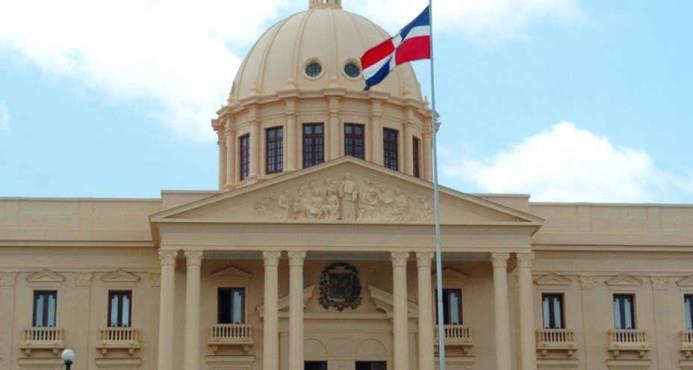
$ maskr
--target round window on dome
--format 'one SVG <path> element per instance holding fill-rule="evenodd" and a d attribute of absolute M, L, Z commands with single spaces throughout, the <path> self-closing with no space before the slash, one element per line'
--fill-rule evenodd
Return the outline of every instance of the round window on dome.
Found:
<path fill-rule="evenodd" d="M 315 61 L 311 62 L 306 66 L 305 71 L 306 75 L 312 78 L 315 78 L 319 76 L 322 72 L 322 68 L 321 64 Z"/>
<path fill-rule="evenodd" d="M 355 78 L 359 77 L 360 73 L 360 68 L 357 64 L 353 62 L 350 62 L 345 65 L 344 70 L 347 76 L 352 77 L 350 78 Z"/>

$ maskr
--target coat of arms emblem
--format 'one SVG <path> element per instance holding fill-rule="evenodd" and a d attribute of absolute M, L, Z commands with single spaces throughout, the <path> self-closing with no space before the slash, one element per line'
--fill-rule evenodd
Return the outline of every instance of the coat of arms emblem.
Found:
<path fill-rule="evenodd" d="M 326 309 L 336 308 L 340 312 L 347 308 L 354 309 L 360 305 L 361 301 L 361 285 L 357 269 L 349 264 L 341 262 L 337 262 L 330 265 L 324 269 L 321 275 L 319 288 L 320 292 L 319 303 Z"/>

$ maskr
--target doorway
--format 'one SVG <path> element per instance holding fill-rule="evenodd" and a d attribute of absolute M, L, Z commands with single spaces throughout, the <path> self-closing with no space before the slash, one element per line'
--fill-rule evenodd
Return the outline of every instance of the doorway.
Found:
<path fill-rule="evenodd" d="M 305 361 L 304 364 L 304 370 L 326 370 L 328 369 L 326 361 Z"/>

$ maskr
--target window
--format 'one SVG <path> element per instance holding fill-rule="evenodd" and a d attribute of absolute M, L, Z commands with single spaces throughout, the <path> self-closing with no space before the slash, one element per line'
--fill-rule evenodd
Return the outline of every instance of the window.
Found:
<path fill-rule="evenodd" d="M 245 289 L 243 288 L 218 288 L 218 324 L 240 324 L 244 323 Z"/>
<path fill-rule="evenodd" d="M 239 138 L 239 163 L 240 179 L 241 181 L 245 179 L 249 176 L 249 169 L 250 135 L 246 134 Z"/>
<path fill-rule="evenodd" d="M 322 72 L 322 68 L 321 64 L 315 61 L 311 62 L 306 66 L 305 71 L 306 75 L 312 78 L 315 78 L 319 76 Z"/>
<path fill-rule="evenodd" d="M 564 308 L 563 301 L 563 294 L 542 294 L 542 303 L 543 325 L 543 329 L 565 329 L 563 312 Z"/>
<path fill-rule="evenodd" d="M 358 65 L 354 62 L 350 62 L 345 65 L 344 70 L 347 76 L 352 77 L 350 78 L 355 78 L 359 77 L 360 73 L 360 69 Z"/>
<path fill-rule="evenodd" d="M 460 289 L 443 289 L 443 314 L 444 318 L 443 323 L 445 325 L 462 325 L 463 321 L 462 314 L 462 294 Z"/>
<path fill-rule="evenodd" d="M 412 164 L 413 162 L 413 176 L 419 178 L 420 176 L 420 139 L 414 136 L 412 144 L 413 158 Z"/>
<path fill-rule="evenodd" d="M 634 294 L 615 294 L 613 297 L 614 325 L 615 329 L 636 329 L 635 321 Z"/>
<path fill-rule="evenodd" d="M 56 325 L 57 292 L 58 291 L 34 291 L 33 318 L 33 327 L 55 327 Z"/>
<path fill-rule="evenodd" d="M 365 159 L 365 138 L 365 126 L 360 124 L 352 124 L 348 123 L 344 125 L 344 141 L 345 155 L 352 156 L 361 159 Z"/>
<path fill-rule="evenodd" d="M 383 134 L 383 143 L 384 165 L 386 167 L 393 170 L 398 170 L 398 131 L 391 129 L 384 129 Z"/>
<path fill-rule="evenodd" d="M 109 291 L 109 302 L 108 325 L 110 327 L 131 327 L 132 300 L 132 295 L 131 291 Z"/>
<path fill-rule="evenodd" d="M 685 319 L 686 329 L 689 330 L 693 330 L 693 295 L 685 295 L 684 298 L 684 305 Z"/>
<path fill-rule="evenodd" d="M 326 361 L 305 361 L 304 366 L 304 370 L 326 370 L 328 369 Z"/>
<path fill-rule="evenodd" d="M 324 160 L 324 137 L 323 124 L 321 123 L 303 124 L 303 167 L 306 168 L 322 163 Z"/>
<path fill-rule="evenodd" d="M 266 130 L 266 173 L 268 174 L 282 172 L 283 168 L 283 127 L 274 127 Z"/>
<path fill-rule="evenodd" d="M 385 361 L 357 361 L 355 365 L 355 369 L 358 370 L 385 370 L 387 369 L 387 365 Z"/>

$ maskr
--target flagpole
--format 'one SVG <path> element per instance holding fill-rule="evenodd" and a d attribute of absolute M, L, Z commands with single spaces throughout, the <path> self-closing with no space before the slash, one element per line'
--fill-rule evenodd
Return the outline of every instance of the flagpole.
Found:
<path fill-rule="evenodd" d="M 442 273 L 441 223 L 440 216 L 440 201 L 437 162 L 437 135 L 440 123 L 436 108 L 435 85 L 433 35 L 433 0 L 429 0 L 430 34 L 430 75 L 432 110 L 432 170 L 433 174 L 434 218 L 435 248 L 436 280 L 437 312 L 437 319 L 439 366 L 439 370 L 446 370 L 445 349 L 445 335 L 443 313 L 443 296 Z"/>

